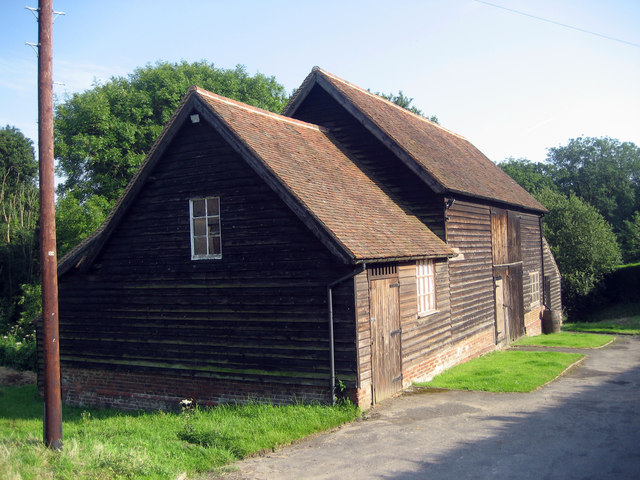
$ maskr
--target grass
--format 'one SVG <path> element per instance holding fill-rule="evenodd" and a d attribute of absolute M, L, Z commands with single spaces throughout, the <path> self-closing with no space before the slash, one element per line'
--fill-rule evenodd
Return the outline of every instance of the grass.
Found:
<path fill-rule="evenodd" d="M 636 335 L 640 334 L 640 303 L 632 302 L 609 305 L 589 314 L 578 317 L 576 321 L 567 322 L 563 326 L 563 331 L 574 332 L 608 333 L 617 334 L 631 334 Z"/>
<path fill-rule="evenodd" d="M 569 332 L 587 332 L 605 334 L 605 333 L 614 334 L 623 334 L 640 335 L 640 316 L 635 317 L 621 320 L 609 321 L 602 321 L 594 323 L 579 322 L 573 323 L 568 323 L 563 326 L 563 330 Z"/>
<path fill-rule="evenodd" d="M 244 406 L 222 406 L 209 409 L 194 409 L 182 413 L 148 412 L 125 413 L 113 410 L 85 410 L 63 406 L 63 450 L 54 453 L 42 445 L 42 402 L 33 386 L 21 387 L 0 387 L 0 466 L 1 478 L 10 480 L 55 479 L 174 479 L 186 472 L 182 478 L 196 478 L 199 473 L 210 471 L 262 450 L 271 450 L 313 433 L 326 430 L 357 418 L 361 412 L 352 404 L 343 404 L 335 407 L 301 404 L 279 407 L 267 404 L 252 404 Z"/>
<path fill-rule="evenodd" d="M 554 333 L 546 335 L 541 335 L 529 337 L 524 337 L 513 343 L 513 345 L 530 346 L 547 346 L 573 348 L 597 348 L 605 345 L 611 342 L 614 337 L 607 335 L 595 335 L 587 333 L 574 333 L 562 332 L 560 333 Z"/>
<path fill-rule="evenodd" d="M 491 353 L 450 369 L 435 377 L 432 381 L 415 384 L 419 386 L 451 389 L 501 392 L 529 392 L 554 379 L 568 367 L 584 356 L 572 353 L 549 352 L 501 351 Z"/>

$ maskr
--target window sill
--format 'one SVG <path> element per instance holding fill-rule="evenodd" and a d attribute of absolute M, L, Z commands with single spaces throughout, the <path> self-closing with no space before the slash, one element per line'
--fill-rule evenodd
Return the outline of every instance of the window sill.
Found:
<path fill-rule="evenodd" d="M 222 255 L 207 255 L 205 256 L 192 256 L 191 259 L 192 261 L 209 260 L 214 260 L 221 259 L 222 257 Z"/>
<path fill-rule="evenodd" d="M 437 310 L 438 309 L 432 311 L 420 313 L 417 316 L 418 323 L 419 322 L 425 321 L 428 319 L 441 311 Z"/>

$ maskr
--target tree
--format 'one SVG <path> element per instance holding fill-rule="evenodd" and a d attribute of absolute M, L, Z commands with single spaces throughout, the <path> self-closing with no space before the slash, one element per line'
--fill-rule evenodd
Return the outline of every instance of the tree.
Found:
<path fill-rule="evenodd" d="M 387 94 L 379 92 L 375 94 L 415 114 L 422 116 L 427 119 L 434 123 L 439 124 L 439 121 L 436 115 L 428 116 L 423 113 L 423 111 L 412 105 L 413 99 L 408 97 L 404 95 L 401 89 L 396 96 L 392 93 Z"/>
<path fill-rule="evenodd" d="M 537 198 L 550 212 L 543 218 L 543 232 L 548 241 L 562 275 L 563 293 L 568 308 L 575 307 L 578 298 L 586 295 L 593 290 L 597 283 L 620 262 L 620 250 L 611 227 L 597 210 L 579 197 L 572 193 L 567 196 L 546 187 L 537 193 Z"/>
<path fill-rule="evenodd" d="M 287 102 L 286 90 L 275 79 L 258 73 L 253 76 L 248 75 L 243 65 L 231 70 L 220 69 L 205 61 L 190 63 L 184 61 L 180 63 L 160 62 L 137 69 L 127 77 L 114 77 L 103 85 L 95 85 L 92 89 L 73 95 L 57 106 L 55 113 L 55 150 L 58 163 L 58 173 L 66 178 L 59 188 L 59 194 L 73 193 L 80 203 L 94 195 L 101 195 L 112 205 L 133 175 L 190 86 L 197 85 L 218 94 L 275 112 L 281 111 Z"/>
<path fill-rule="evenodd" d="M 535 163 L 523 158 L 516 159 L 511 157 L 497 165 L 521 186 L 530 193 L 534 194 L 545 188 L 557 190 L 553 177 L 553 169 L 550 165 L 541 163 Z"/>
<path fill-rule="evenodd" d="M 568 145 L 549 149 L 548 160 L 555 168 L 555 182 L 561 191 L 566 195 L 572 192 L 594 206 L 613 227 L 616 232 L 622 231 L 624 221 L 630 219 L 634 211 L 640 210 L 640 148 L 630 142 L 624 142 L 607 137 L 597 138 L 582 137 L 569 140 Z"/>
<path fill-rule="evenodd" d="M 74 247 L 98 228 L 105 219 L 110 209 L 110 205 L 106 198 L 99 195 L 94 195 L 81 203 L 71 194 L 67 194 L 59 197 L 56 203 L 56 234 L 58 255 L 61 257 Z"/>
<path fill-rule="evenodd" d="M 13 323 L 18 314 L 17 305 L 22 285 L 36 281 L 38 256 L 36 226 L 38 215 L 38 191 L 36 185 L 38 167 L 32 143 L 15 127 L 7 126 L 0 129 L 0 279 L 0 330 L 6 331 Z"/>
<path fill-rule="evenodd" d="M 623 254 L 623 258 L 625 262 L 631 262 L 640 261 L 640 211 L 635 211 L 630 220 L 625 220 L 622 230 L 619 236 L 621 243 Z"/>

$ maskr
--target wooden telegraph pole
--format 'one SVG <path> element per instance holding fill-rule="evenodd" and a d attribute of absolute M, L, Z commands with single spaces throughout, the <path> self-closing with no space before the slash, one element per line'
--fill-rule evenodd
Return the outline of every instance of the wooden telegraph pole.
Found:
<path fill-rule="evenodd" d="M 53 19 L 53 9 L 52 0 L 39 0 L 38 11 L 39 40 L 38 55 L 38 118 L 40 194 L 40 227 L 43 334 L 44 378 L 44 441 L 47 446 L 56 450 L 62 447 L 61 384 L 60 379 L 57 269 L 54 183 L 53 96 L 53 77 L 52 73 L 53 45 L 52 39 Z"/>

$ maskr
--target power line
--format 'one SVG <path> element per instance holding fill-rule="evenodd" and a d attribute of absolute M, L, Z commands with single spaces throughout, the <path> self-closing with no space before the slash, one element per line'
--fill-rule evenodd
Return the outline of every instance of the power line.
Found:
<path fill-rule="evenodd" d="M 542 21 L 578 31 L 603 38 L 621 43 L 640 48 L 640 44 L 628 41 L 602 34 L 581 28 L 559 22 L 530 14 L 524 12 L 481 0 L 473 0 L 479 3 L 496 8 L 502 9 L 510 12 Z"/>

